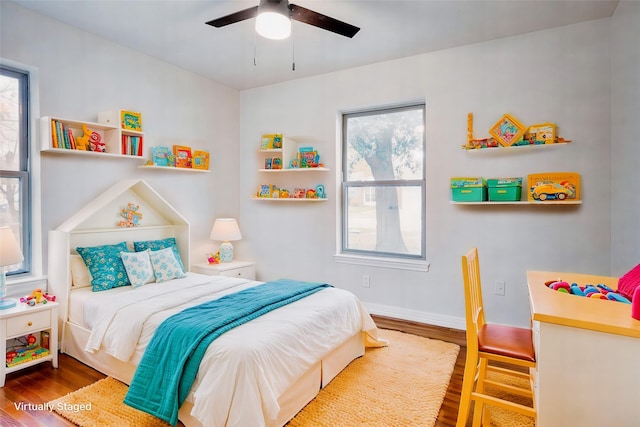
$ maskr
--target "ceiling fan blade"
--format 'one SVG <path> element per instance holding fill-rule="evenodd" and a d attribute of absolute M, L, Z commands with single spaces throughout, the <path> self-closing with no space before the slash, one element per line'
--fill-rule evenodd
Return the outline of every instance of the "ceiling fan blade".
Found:
<path fill-rule="evenodd" d="M 360 28 L 347 23 L 300 6 L 290 3 L 289 8 L 291 12 L 291 19 L 293 19 L 314 26 L 351 38 L 360 30 Z"/>
<path fill-rule="evenodd" d="M 206 24 L 211 25 L 218 28 L 238 22 L 256 17 L 258 10 L 258 5 L 250 8 L 239 11 L 216 19 L 206 22 Z"/>

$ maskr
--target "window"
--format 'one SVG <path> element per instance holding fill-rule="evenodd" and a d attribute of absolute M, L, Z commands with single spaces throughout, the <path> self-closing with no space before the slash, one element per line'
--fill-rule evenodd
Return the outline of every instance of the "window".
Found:
<path fill-rule="evenodd" d="M 31 245 L 30 238 L 31 222 L 30 205 L 29 140 L 28 122 L 29 102 L 29 74 L 2 65 L 0 69 L 0 226 L 9 226 L 13 231 L 20 244 L 24 257 L 24 262 L 10 267 L 6 275 L 30 273 L 31 269 Z"/>
<path fill-rule="evenodd" d="M 425 260 L 425 217 L 425 104 L 405 106 L 344 114 L 342 120 L 343 139 L 342 173 L 342 254 Z"/>

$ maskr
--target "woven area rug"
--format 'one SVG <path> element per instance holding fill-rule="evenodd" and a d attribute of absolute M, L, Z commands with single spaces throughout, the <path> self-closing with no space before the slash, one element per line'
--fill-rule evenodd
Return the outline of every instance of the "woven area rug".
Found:
<path fill-rule="evenodd" d="M 288 423 L 288 427 L 343 427 L 434 426 L 448 386 L 460 348 L 453 344 L 389 330 L 380 330 L 380 336 L 390 341 L 387 347 L 366 349 L 366 355 L 355 360 L 326 387 L 320 391 L 319 395 Z M 69 394 L 50 403 L 56 412 L 70 421 L 82 427 L 105 426 L 167 426 L 163 421 L 121 403 L 127 391 L 127 386 L 112 378 L 106 378 Z M 80 405 L 85 405 L 83 410 L 78 410 Z M 85 408 L 90 403 L 90 409 Z"/>

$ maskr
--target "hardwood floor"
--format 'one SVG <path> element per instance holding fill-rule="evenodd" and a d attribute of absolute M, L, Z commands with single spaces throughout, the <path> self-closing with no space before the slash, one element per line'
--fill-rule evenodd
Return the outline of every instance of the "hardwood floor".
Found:
<path fill-rule="evenodd" d="M 106 376 L 62 353 L 59 358 L 59 369 L 53 369 L 50 363 L 43 363 L 8 375 L 4 387 L 0 389 L 0 425 L 4 427 L 46 427 L 75 426 L 53 412 L 30 410 L 21 410 L 15 407 L 21 402 L 37 405 L 53 400 L 105 377 Z M 466 352 L 464 331 L 445 328 L 377 316 L 373 316 L 378 326 L 382 328 L 397 330 L 413 334 L 455 343 L 462 347 L 441 409 L 435 427 L 448 427 L 455 426 L 462 383 Z"/>

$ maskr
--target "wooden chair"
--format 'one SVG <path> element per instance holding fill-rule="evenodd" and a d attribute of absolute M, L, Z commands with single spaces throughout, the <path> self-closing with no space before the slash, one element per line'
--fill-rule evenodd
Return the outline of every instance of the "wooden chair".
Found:
<path fill-rule="evenodd" d="M 487 393 L 486 386 L 533 399 L 533 390 L 531 374 L 536 365 L 535 353 L 532 340 L 532 330 L 507 326 L 486 324 L 483 307 L 478 252 L 476 247 L 461 259 L 465 290 L 467 351 L 462 390 L 456 427 L 465 427 L 473 400 L 474 404 L 473 426 L 490 425 L 490 416 L 487 404 L 530 416 L 535 418 L 536 414 L 535 408 L 493 396 Z M 499 382 L 494 378 L 487 379 L 488 372 L 494 372 L 528 380 L 528 389 Z"/>

